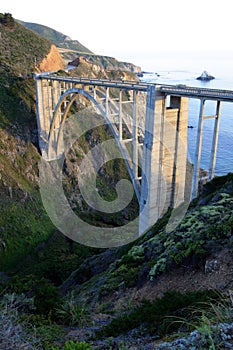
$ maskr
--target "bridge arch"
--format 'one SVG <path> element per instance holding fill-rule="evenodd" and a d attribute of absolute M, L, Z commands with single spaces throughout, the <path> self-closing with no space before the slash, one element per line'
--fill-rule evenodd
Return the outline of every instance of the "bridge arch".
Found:
<path fill-rule="evenodd" d="M 55 130 L 55 127 L 59 119 L 61 114 L 60 109 L 62 105 L 67 99 L 67 97 L 71 96 L 71 98 L 68 103 L 62 115 L 62 119 L 59 122 L 59 128 L 58 135 L 57 139 L 56 152 L 58 151 L 58 145 L 60 144 L 62 132 L 63 127 L 66 120 L 71 107 L 78 96 L 80 94 L 84 96 L 90 100 L 97 108 L 106 120 L 106 114 L 94 97 L 84 90 L 80 88 L 71 88 L 73 89 L 69 89 L 64 93 L 62 94 L 55 108 L 52 119 L 49 133 L 48 138 L 48 152 L 50 151 Z"/>
<path fill-rule="evenodd" d="M 179 142 L 179 137 L 183 138 L 186 143 L 188 103 L 188 97 L 208 97 L 207 92 L 197 91 L 189 88 L 149 84 L 130 82 L 109 81 L 105 80 L 49 76 L 45 76 L 36 76 L 37 112 L 39 143 L 44 159 L 48 161 L 58 159 L 64 151 L 62 141 L 59 149 L 57 148 L 60 142 L 64 125 L 71 107 L 79 94 L 84 95 L 91 102 L 104 118 L 110 127 L 116 140 L 128 168 L 138 198 L 140 203 L 140 215 L 139 232 L 142 233 L 157 221 L 167 207 L 185 201 L 186 151 L 182 152 L 181 142 Z M 124 139 L 122 133 L 122 125 L 125 121 L 121 109 L 125 102 L 133 103 L 130 116 L 133 122 L 132 138 Z M 144 92 L 146 98 L 142 101 L 145 107 L 144 124 L 144 136 L 143 143 L 138 142 L 138 104 L 136 96 L 138 91 Z M 131 101 L 124 101 L 121 97 L 121 90 L 131 91 Z M 109 89 L 115 89 L 118 94 L 118 98 L 112 99 L 118 101 L 112 104 L 109 95 Z M 103 99 L 103 106 L 95 92 L 97 87 L 104 88 Z M 169 186 L 165 195 L 163 188 L 163 173 Z M 166 95 L 171 96 L 170 106 L 166 107 Z M 127 156 L 127 146 L 130 142 L 131 158 Z M 95 89 L 93 94 L 84 90 L 85 87 Z M 118 128 L 113 118 L 113 114 L 118 115 Z M 142 175 L 138 173 L 138 167 L 141 163 Z M 165 207 L 161 201 L 161 197 L 166 201 Z M 172 165 L 165 168 L 166 162 Z M 170 152 L 165 148 L 168 144 Z M 205 118 L 201 113 L 201 119 Z M 127 158 L 130 160 L 127 165 Z"/>

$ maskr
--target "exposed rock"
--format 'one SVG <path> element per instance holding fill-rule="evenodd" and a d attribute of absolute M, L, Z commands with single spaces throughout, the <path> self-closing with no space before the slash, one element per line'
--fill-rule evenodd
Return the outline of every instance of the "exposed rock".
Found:
<path fill-rule="evenodd" d="M 47 55 L 42 61 L 39 66 L 40 71 L 53 71 L 63 69 L 67 66 L 66 65 L 59 52 L 55 45 L 51 45 L 51 47 L 50 51 Z"/>
<path fill-rule="evenodd" d="M 202 71 L 204 72 L 201 74 L 202 75 L 196 78 L 197 80 L 208 81 L 215 79 L 215 77 L 211 75 L 206 71 Z"/>
<path fill-rule="evenodd" d="M 205 267 L 205 273 L 211 273 L 211 272 L 219 270 L 220 266 L 219 267 L 219 263 L 217 259 L 212 259 L 214 260 L 206 260 Z"/>
<path fill-rule="evenodd" d="M 139 73 L 141 72 L 141 68 L 131 63 L 125 62 L 121 62 L 112 57 L 96 55 L 83 54 L 81 55 L 76 55 L 76 59 L 75 59 L 69 64 L 73 66 L 77 66 L 82 62 L 86 62 L 94 65 L 99 66 L 103 69 L 108 70 L 117 70 L 128 71 L 132 73 Z"/>

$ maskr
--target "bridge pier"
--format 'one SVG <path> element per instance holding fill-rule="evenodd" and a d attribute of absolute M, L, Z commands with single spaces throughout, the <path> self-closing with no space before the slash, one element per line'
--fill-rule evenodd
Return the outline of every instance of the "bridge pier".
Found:
<path fill-rule="evenodd" d="M 233 91 L 193 88 L 180 85 L 174 86 L 149 84 L 134 82 L 76 78 L 45 75 L 35 75 L 37 121 L 39 137 L 39 145 L 43 158 L 47 160 L 58 159 L 64 152 L 62 130 L 70 108 L 79 94 L 90 100 L 98 113 L 102 114 L 111 129 L 126 163 L 140 205 L 139 226 L 139 234 L 143 233 L 153 225 L 166 211 L 169 207 L 175 208 L 187 199 L 187 143 L 188 109 L 188 98 L 197 98 L 201 100 L 194 164 L 191 198 L 196 197 L 198 189 L 200 164 L 202 147 L 202 138 L 204 119 L 215 118 L 215 122 L 213 134 L 209 168 L 209 179 L 213 178 L 216 161 L 220 115 L 220 105 L 221 101 L 233 102 Z M 212 100 L 217 101 L 216 112 L 215 116 L 204 116 L 205 100 Z M 146 96 L 146 109 L 139 104 L 139 92 Z M 141 166 L 142 176 L 138 173 Z M 122 93 L 127 90 L 127 94 Z"/>
<path fill-rule="evenodd" d="M 133 177 L 137 180 L 139 179 L 138 172 L 139 161 L 138 156 L 139 158 L 138 145 L 138 93 L 139 92 L 135 91 L 133 93 Z"/>
<path fill-rule="evenodd" d="M 215 168 L 216 162 L 217 151 L 218 139 L 219 132 L 220 118 L 220 108 L 221 102 L 219 101 L 217 101 L 216 112 L 216 116 L 214 116 L 215 120 L 215 122 L 213 134 L 212 145 L 210 158 L 209 173 L 209 180 L 213 179 L 214 175 Z"/>
<path fill-rule="evenodd" d="M 187 162 L 187 136 L 188 114 L 188 98 L 170 96 L 170 106 L 166 107 L 166 94 L 161 93 L 159 87 L 148 87 L 147 96 L 146 118 L 145 135 L 145 141 L 143 147 L 142 179 L 141 188 L 140 211 L 139 234 L 143 233 L 148 229 L 166 212 L 169 207 L 175 208 L 183 202 L 185 197 L 186 172 Z"/>
<path fill-rule="evenodd" d="M 210 156 L 210 161 L 209 165 L 208 178 L 210 181 L 214 176 L 216 161 L 217 150 L 218 140 L 219 129 L 220 117 L 220 109 L 221 101 L 217 100 L 216 110 L 216 114 L 212 116 L 204 116 L 205 99 L 201 99 L 199 117 L 197 134 L 196 145 L 194 160 L 194 166 L 192 186 L 191 199 L 193 199 L 197 196 L 198 192 L 198 188 L 200 179 L 200 165 L 202 148 L 203 130 L 204 121 L 207 119 L 215 119 L 215 123 L 213 133 L 212 140 L 212 144 Z"/>
<path fill-rule="evenodd" d="M 48 137 L 50 130 L 50 115 L 52 114 L 50 102 L 50 98 L 48 89 L 47 82 L 41 79 L 36 79 L 35 84 L 36 82 L 36 112 L 37 122 L 39 137 L 39 146 L 41 150 L 43 156 L 46 158 L 47 149 L 48 143 Z"/>

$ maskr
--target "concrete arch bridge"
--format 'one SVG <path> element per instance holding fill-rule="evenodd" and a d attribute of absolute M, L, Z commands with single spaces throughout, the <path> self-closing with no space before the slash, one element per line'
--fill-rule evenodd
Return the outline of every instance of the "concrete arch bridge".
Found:
<path fill-rule="evenodd" d="M 39 144 L 43 158 L 49 161 L 60 158 L 64 151 L 62 131 L 74 101 L 81 95 L 88 99 L 92 104 L 97 112 L 102 115 L 109 126 L 125 161 L 140 205 L 139 224 L 139 235 L 152 226 L 168 207 L 176 208 L 184 202 L 193 198 L 197 195 L 202 147 L 202 133 L 204 121 L 211 118 L 215 119 L 209 165 L 208 179 L 213 179 L 215 168 L 220 116 L 220 106 L 222 101 L 233 102 L 233 91 L 190 87 L 183 85 L 160 85 L 130 81 L 117 81 L 113 80 L 80 78 L 41 74 L 35 76 L 38 130 L 39 134 Z M 188 103 L 190 98 L 200 99 L 200 109 L 194 163 L 193 167 L 188 167 L 187 156 L 188 142 L 187 138 L 188 118 Z M 206 100 L 216 100 L 216 114 L 206 117 L 204 109 Z M 127 127 L 127 133 L 124 132 Z"/>

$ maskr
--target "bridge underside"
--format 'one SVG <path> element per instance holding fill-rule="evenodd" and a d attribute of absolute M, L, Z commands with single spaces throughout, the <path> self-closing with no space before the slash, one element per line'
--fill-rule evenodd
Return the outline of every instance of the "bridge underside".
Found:
<path fill-rule="evenodd" d="M 82 95 L 91 102 L 95 110 L 104 117 L 106 122 L 110 127 L 118 146 L 125 161 L 140 205 L 139 224 L 139 234 L 143 233 L 161 217 L 169 207 L 175 208 L 186 201 L 190 201 L 190 189 L 192 183 L 192 197 L 196 196 L 198 187 L 201 147 L 203 122 L 204 98 L 201 102 L 194 169 L 193 181 L 187 181 L 191 176 L 191 167 L 187 160 L 188 96 L 170 95 L 159 86 L 128 82 L 97 81 L 77 79 L 71 79 L 64 77 L 36 76 L 37 110 L 37 119 L 39 135 L 39 143 L 43 158 L 49 161 L 60 158 L 66 151 L 63 138 L 63 129 L 71 108 L 78 95 Z M 217 139 L 219 123 L 219 113 L 220 103 L 218 102 L 215 119 L 216 119 L 211 156 L 211 171 L 209 176 L 213 178 L 216 157 Z"/>

